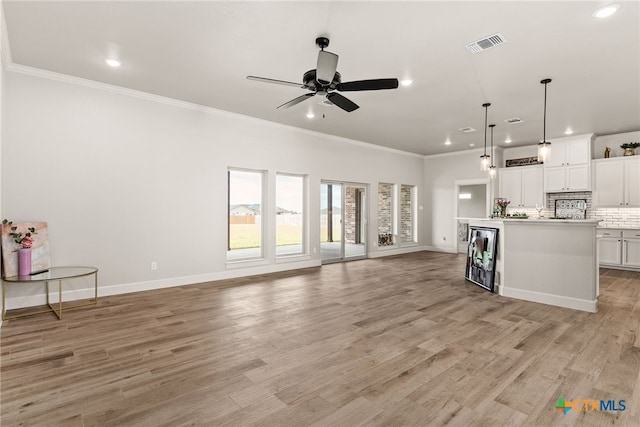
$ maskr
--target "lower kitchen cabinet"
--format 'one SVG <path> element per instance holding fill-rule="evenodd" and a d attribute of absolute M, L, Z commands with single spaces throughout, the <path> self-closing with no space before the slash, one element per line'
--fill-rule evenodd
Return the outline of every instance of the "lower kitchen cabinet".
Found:
<path fill-rule="evenodd" d="M 623 230 L 623 236 L 622 261 L 622 265 L 625 266 L 640 268 L 640 230 Z"/>
<path fill-rule="evenodd" d="M 640 230 L 602 229 L 598 233 L 599 237 L 598 241 L 599 257 L 599 263 L 601 266 L 633 269 L 640 269 Z"/>

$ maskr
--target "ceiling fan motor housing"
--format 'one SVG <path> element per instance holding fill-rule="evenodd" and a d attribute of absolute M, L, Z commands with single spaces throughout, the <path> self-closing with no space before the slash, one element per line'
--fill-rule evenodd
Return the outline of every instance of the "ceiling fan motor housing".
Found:
<path fill-rule="evenodd" d="M 335 90 L 338 84 L 341 83 L 341 77 L 339 72 L 335 72 L 332 82 L 328 85 L 323 85 L 317 81 L 316 76 L 316 70 L 314 69 L 306 72 L 303 77 L 303 82 L 304 86 L 313 91 L 324 89 L 326 91 L 331 90 Z"/>

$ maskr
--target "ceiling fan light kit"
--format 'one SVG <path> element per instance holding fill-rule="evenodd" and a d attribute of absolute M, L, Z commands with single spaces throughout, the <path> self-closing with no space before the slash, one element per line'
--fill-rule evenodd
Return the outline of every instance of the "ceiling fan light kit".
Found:
<path fill-rule="evenodd" d="M 399 85 L 398 78 L 373 79 L 347 82 L 342 83 L 340 74 L 337 70 L 338 55 L 324 50 L 329 44 L 329 39 L 325 37 L 317 37 L 316 44 L 320 49 L 315 69 L 307 71 L 303 76 L 303 84 L 255 76 L 246 76 L 250 80 L 297 87 L 311 91 L 276 107 L 285 109 L 293 106 L 317 95 L 325 96 L 327 101 L 347 112 L 351 112 L 359 108 L 357 104 L 337 92 L 382 90 L 391 89 L 397 89 Z"/>

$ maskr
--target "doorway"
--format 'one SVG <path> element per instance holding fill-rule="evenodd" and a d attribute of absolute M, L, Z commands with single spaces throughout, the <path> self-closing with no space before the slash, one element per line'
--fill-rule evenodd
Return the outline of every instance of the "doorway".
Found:
<path fill-rule="evenodd" d="M 468 226 L 470 218 L 487 218 L 489 214 L 490 200 L 490 184 L 489 180 L 483 179 L 477 180 L 464 180 L 456 181 L 455 202 L 455 220 L 456 228 L 455 233 L 457 245 L 456 249 L 458 253 L 463 253 L 467 251 L 468 245 Z"/>
<path fill-rule="evenodd" d="M 321 217 L 320 237 L 321 259 L 323 263 L 339 262 L 367 258 L 367 185 L 361 184 L 339 182 L 321 181 L 321 190 L 320 219 Z"/>

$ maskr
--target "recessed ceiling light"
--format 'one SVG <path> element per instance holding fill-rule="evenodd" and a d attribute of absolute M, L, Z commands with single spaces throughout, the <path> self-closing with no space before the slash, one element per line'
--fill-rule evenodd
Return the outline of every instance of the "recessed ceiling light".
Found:
<path fill-rule="evenodd" d="M 310 112 L 306 114 L 306 117 L 310 119 L 314 118 L 315 116 L 313 112 Z"/>
<path fill-rule="evenodd" d="M 470 147 L 474 147 L 475 145 L 475 143 L 470 143 L 469 145 Z"/>
<path fill-rule="evenodd" d="M 121 61 L 112 58 L 108 58 L 104 60 L 109 66 L 114 67 L 118 67 L 122 65 Z"/>
<path fill-rule="evenodd" d="M 405 80 L 401 80 L 400 83 L 403 86 L 410 86 L 413 82 L 413 80 L 409 79 L 403 79 Z"/>
<path fill-rule="evenodd" d="M 595 11 L 592 15 L 593 17 L 601 19 L 606 18 L 612 15 L 617 12 L 620 8 L 621 6 L 618 4 L 612 4 L 600 8 Z"/>
<path fill-rule="evenodd" d="M 447 140 L 444 144 L 448 146 L 452 144 L 451 141 Z"/>
<path fill-rule="evenodd" d="M 570 135 L 574 133 L 574 132 L 571 128 L 567 128 L 564 133 L 566 135 Z"/>
<path fill-rule="evenodd" d="M 507 144 L 511 143 L 513 141 L 509 138 L 508 138 L 503 141 Z"/>

